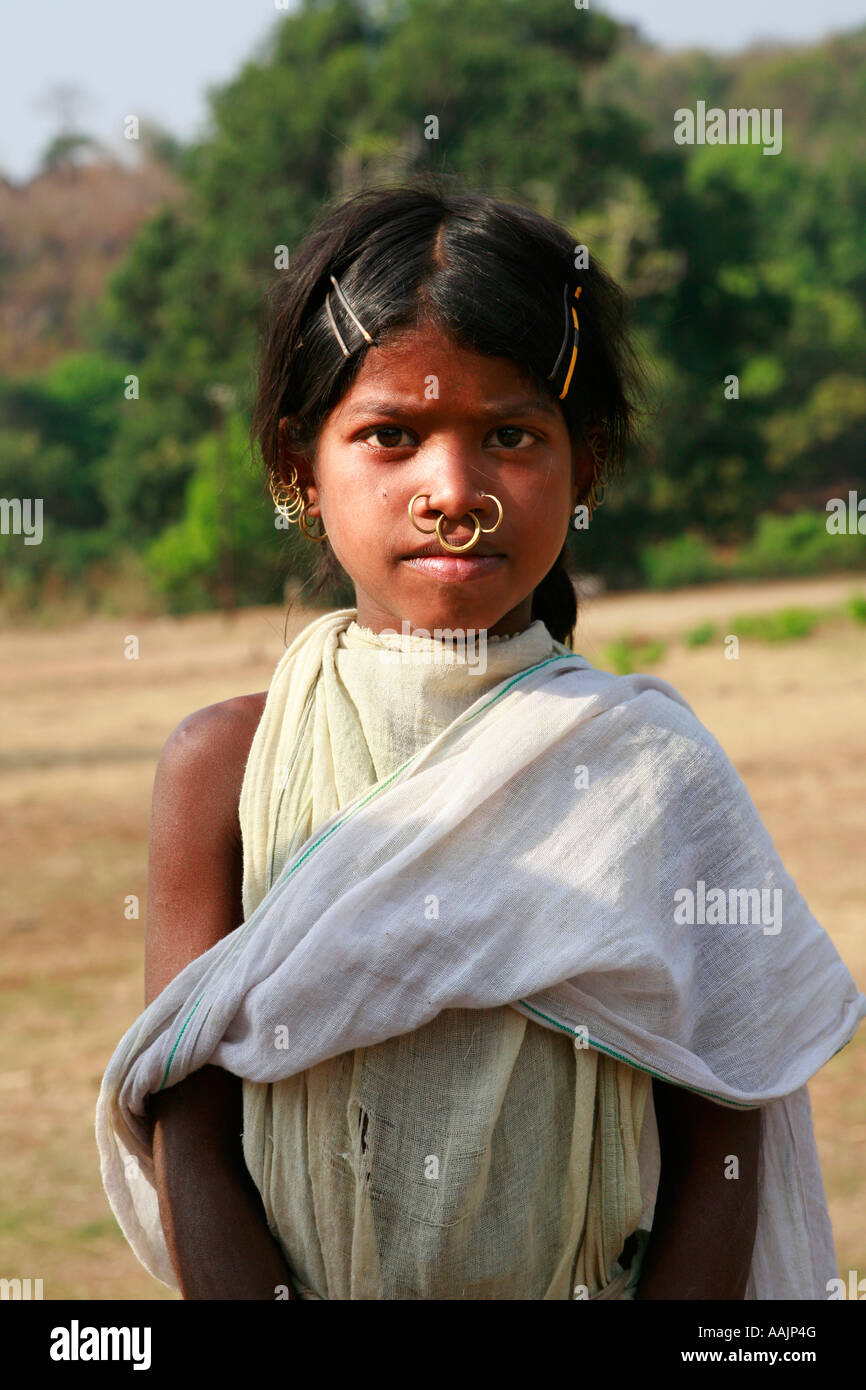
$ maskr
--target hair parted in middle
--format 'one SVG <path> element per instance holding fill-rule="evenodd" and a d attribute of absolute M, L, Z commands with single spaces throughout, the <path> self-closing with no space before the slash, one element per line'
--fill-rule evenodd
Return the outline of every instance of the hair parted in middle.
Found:
<path fill-rule="evenodd" d="M 463 188 L 450 176 L 426 174 L 394 186 L 368 188 L 323 211 L 265 297 L 265 329 L 251 424 L 251 445 L 259 447 L 272 486 L 279 485 L 279 420 L 290 417 L 292 447 L 314 459 L 319 430 L 351 386 L 371 343 L 383 344 L 389 334 L 430 322 L 463 347 L 480 354 L 511 359 L 529 375 L 538 390 L 560 404 L 573 443 L 602 439 L 607 477 L 621 470 L 642 396 L 642 370 L 629 338 L 627 297 L 590 253 L 586 268 L 575 269 L 575 238 L 565 228 L 527 207 Z M 566 546 L 533 594 L 532 619 L 541 618 L 558 641 L 569 642 L 576 618 L 576 597 L 563 565 Z M 579 288 L 579 353 L 565 397 L 560 399 L 573 354 L 564 350 L 563 301 L 576 305 Z M 343 572 L 327 540 L 322 546 L 316 591 Z"/>

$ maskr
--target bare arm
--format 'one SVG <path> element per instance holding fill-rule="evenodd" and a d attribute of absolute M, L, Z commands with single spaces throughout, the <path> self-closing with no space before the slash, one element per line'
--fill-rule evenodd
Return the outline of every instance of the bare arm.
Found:
<path fill-rule="evenodd" d="M 166 742 L 154 783 L 148 886 L 146 997 L 148 1004 L 181 969 L 242 923 L 242 854 L 237 809 L 244 768 L 263 697 L 246 697 L 207 708 L 186 719 Z M 160 1214 L 171 1258 L 184 1299 L 274 1299 L 277 1286 L 285 1286 L 293 1298 L 288 1267 L 268 1227 L 261 1198 L 245 1165 L 242 1148 L 242 1084 L 240 1078 L 210 1065 L 148 1100 L 154 1127 L 154 1159 Z"/>
<path fill-rule="evenodd" d="M 294 1298 L 289 1273 L 280 1249 L 269 1231 L 260 1196 L 245 1165 L 240 1137 L 242 1120 L 240 1079 L 216 1067 L 206 1067 L 151 1100 L 151 1112 L 155 1117 L 154 1154 L 160 1215 L 170 1254 L 184 1299 L 273 1300 L 280 1285 Z"/>
<path fill-rule="evenodd" d="M 761 1109 L 739 1111 L 720 1106 L 680 1087 L 653 1080 L 653 1096 L 660 1139 L 661 1173 L 652 1233 L 644 1258 L 636 1300 L 718 1299 L 739 1300 L 745 1297 L 757 1222 L 757 1172 L 761 1119 Z M 733 1172 L 732 1156 L 738 1160 L 739 1177 L 725 1177 L 726 1169 Z"/>

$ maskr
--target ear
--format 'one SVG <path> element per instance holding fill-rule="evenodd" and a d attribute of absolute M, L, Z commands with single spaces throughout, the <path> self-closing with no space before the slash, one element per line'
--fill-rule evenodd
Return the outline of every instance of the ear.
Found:
<path fill-rule="evenodd" d="M 318 500 L 314 471 L 308 455 L 298 447 L 294 417 L 287 416 L 280 419 L 278 429 L 278 450 L 277 467 L 282 482 L 289 484 L 292 478 L 292 468 L 297 472 L 297 484 L 308 503 L 307 511 L 311 515 L 319 515 L 318 511 L 311 510 Z"/>
<path fill-rule="evenodd" d="M 595 465 L 591 450 L 581 442 L 576 442 L 573 447 L 572 454 L 572 508 L 579 500 L 587 495 L 591 484 Z"/>
<path fill-rule="evenodd" d="M 609 439 L 607 429 L 603 423 L 599 423 L 590 427 L 587 433 L 588 437 L 601 458 L 606 460 L 609 452 Z"/>
<path fill-rule="evenodd" d="M 608 435 L 604 424 L 597 424 L 590 427 L 587 432 L 587 437 L 593 447 L 581 441 L 574 446 L 574 454 L 573 481 L 575 498 L 586 498 L 592 485 L 598 464 L 597 459 L 606 459 L 608 451 Z"/>

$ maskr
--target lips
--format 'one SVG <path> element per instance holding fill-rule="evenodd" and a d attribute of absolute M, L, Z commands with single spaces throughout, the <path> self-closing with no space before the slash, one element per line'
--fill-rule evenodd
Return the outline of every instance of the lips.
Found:
<path fill-rule="evenodd" d="M 500 555 L 477 555 L 473 554 L 457 555 L 439 552 L 404 557 L 402 563 L 423 573 L 433 579 L 446 583 L 462 582 L 474 579 L 480 579 L 504 566 L 504 557 Z"/>
<path fill-rule="evenodd" d="M 437 541 L 432 541 L 418 547 L 402 556 L 402 559 L 425 557 L 455 558 L 453 552 L 446 551 Z M 462 553 L 464 558 L 477 557 L 501 557 L 502 553 L 487 545 L 480 543 Z"/>

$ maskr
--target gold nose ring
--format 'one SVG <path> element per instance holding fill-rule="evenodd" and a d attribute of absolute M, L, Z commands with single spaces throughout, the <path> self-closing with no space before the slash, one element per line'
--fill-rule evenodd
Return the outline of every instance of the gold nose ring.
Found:
<path fill-rule="evenodd" d="M 426 495 L 418 493 L 410 501 L 408 509 L 410 518 L 416 529 L 425 534 L 431 534 L 436 530 L 436 526 L 429 528 L 425 528 L 420 525 L 415 518 L 413 512 L 413 508 L 416 501 L 421 497 Z"/>
<path fill-rule="evenodd" d="M 473 520 L 475 529 L 472 538 L 463 545 L 453 545 L 444 538 L 440 529 L 442 524 L 446 519 L 444 513 L 440 513 L 435 528 L 437 538 L 442 546 L 451 553 L 458 553 L 467 551 L 474 546 L 481 532 L 480 521 L 473 511 L 466 514 L 471 515 Z"/>
<path fill-rule="evenodd" d="M 475 525 L 474 535 L 466 544 L 459 546 L 451 545 L 442 534 L 441 527 L 446 518 L 441 511 L 434 528 L 424 528 L 417 521 L 414 515 L 414 504 L 421 497 L 430 495 L 418 493 L 412 498 L 408 507 L 409 517 L 416 529 L 425 534 L 432 534 L 434 530 L 440 543 L 444 548 L 452 553 L 459 553 L 471 549 L 475 544 L 480 533 L 488 534 L 494 532 L 502 522 L 503 510 L 500 502 L 494 495 L 482 493 L 482 499 L 489 498 L 496 506 L 498 513 L 497 521 L 490 527 L 482 527 L 475 509 L 470 509 L 466 514 L 471 516 Z"/>
<path fill-rule="evenodd" d="M 488 498 L 495 503 L 498 510 L 498 518 L 494 525 L 488 528 L 481 527 L 481 531 L 486 534 L 494 532 L 500 525 L 503 515 L 502 507 L 499 501 L 494 495 L 482 493 L 482 498 Z"/>

